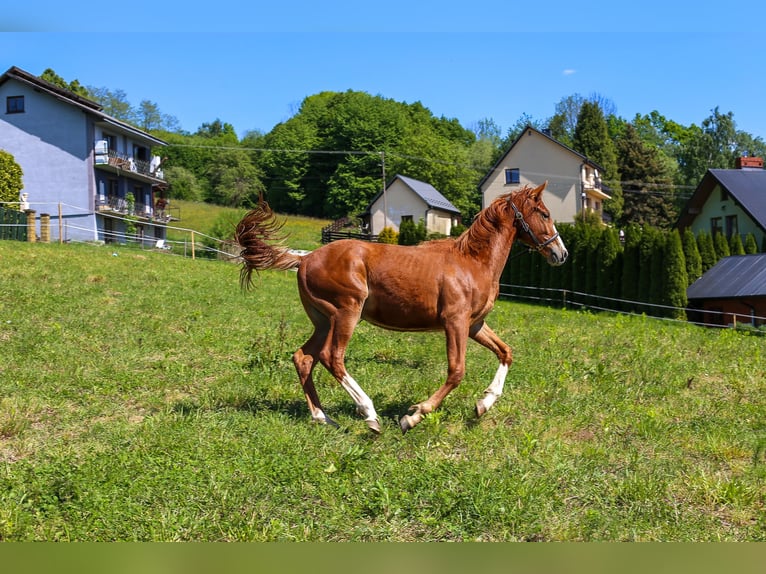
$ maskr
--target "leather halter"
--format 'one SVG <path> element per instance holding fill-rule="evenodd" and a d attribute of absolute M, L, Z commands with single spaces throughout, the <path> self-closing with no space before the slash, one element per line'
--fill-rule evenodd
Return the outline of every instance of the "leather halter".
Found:
<path fill-rule="evenodd" d="M 539 252 L 543 250 L 548 245 L 554 241 L 559 237 L 559 233 L 557 232 L 550 238 L 542 242 L 537 237 L 524 219 L 523 215 L 511 200 L 509 198 L 509 202 L 515 214 L 516 221 L 521 225 L 522 230 L 528 234 L 535 244 L 535 250 Z"/>

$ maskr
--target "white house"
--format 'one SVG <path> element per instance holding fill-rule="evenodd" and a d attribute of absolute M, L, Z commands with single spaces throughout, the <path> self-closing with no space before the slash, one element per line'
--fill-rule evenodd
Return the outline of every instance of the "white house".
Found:
<path fill-rule="evenodd" d="M 367 211 L 363 216 L 370 228 L 370 233 L 377 236 L 385 226 L 398 231 L 402 221 L 409 220 L 417 224 L 423 218 L 428 232 L 449 235 L 452 228 L 460 222 L 460 211 L 430 184 L 397 174 L 386 187 L 384 192 L 380 192 L 371 202 Z"/>
<path fill-rule="evenodd" d="M 603 169 L 596 163 L 546 134 L 528 125 L 505 154 L 497 162 L 479 184 L 482 197 L 482 207 L 488 206 L 496 197 L 527 185 L 536 186 L 548 182 L 543 198 L 555 221 L 563 223 L 572 223 L 576 215 L 584 209 L 590 209 L 603 216 L 603 202 L 610 199 L 601 183 L 600 174 Z"/>

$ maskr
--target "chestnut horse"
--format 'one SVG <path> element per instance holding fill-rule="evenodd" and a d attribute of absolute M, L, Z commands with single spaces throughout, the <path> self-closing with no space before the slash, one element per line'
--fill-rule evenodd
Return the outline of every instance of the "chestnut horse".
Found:
<path fill-rule="evenodd" d="M 536 188 L 525 187 L 497 198 L 477 216 L 471 226 L 460 237 L 426 242 L 416 246 L 401 246 L 347 239 L 328 244 L 306 255 L 293 254 L 277 241 L 281 226 L 265 202 L 244 216 L 236 230 L 236 240 L 242 249 L 241 283 L 244 288 L 251 287 L 253 270 L 296 268 L 300 299 L 315 329 L 308 341 L 294 353 L 293 359 L 313 421 L 338 426 L 323 410 L 312 377 L 313 370 L 319 361 L 351 396 L 360 414 L 374 433 L 382 432 L 373 402 L 346 370 L 344 360 L 347 345 L 358 322 L 363 319 L 385 329 L 404 331 L 444 331 L 446 336 L 448 369 L 446 382 L 426 400 L 415 405 L 399 421 L 404 434 L 441 404 L 444 399 L 463 379 L 467 341 L 469 337 L 494 353 L 501 362 L 493 380 L 476 405 L 476 416 L 482 416 L 500 396 L 512 358 L 511 348 L 497 336 L 484 321 L 492 309 L 499 292 L 499 279 L 516 237 L 544 256 L 551 265 L 561 265 L 569 255 L 541 198 L 546 183 Z"/>

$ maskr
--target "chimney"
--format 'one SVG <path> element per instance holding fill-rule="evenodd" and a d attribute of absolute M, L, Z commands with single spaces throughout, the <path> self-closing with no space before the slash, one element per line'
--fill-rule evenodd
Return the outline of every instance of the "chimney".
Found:
<path fill-rule="evenodd" d="M 757 157 L 737 157 L 735 164 L 737 169 L 763 169 L 763 158 Z"/>

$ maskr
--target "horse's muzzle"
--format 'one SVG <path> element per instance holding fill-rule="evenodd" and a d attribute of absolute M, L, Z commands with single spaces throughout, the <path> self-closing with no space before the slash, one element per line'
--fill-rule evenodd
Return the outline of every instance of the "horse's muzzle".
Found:
<path fill-rule="evenodd" d="M 548 263 L 552 266 L 560 266 L 567 260 L 568 256 L 568 252 L 561 242 L 557 242 L 557 243 L 553 245 L 549 252 L 547 259 Z"/>

